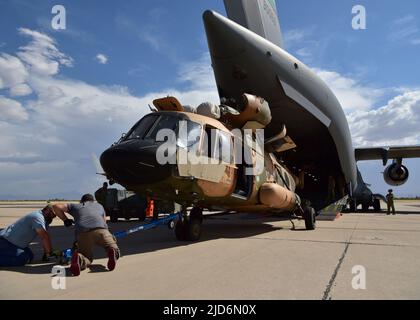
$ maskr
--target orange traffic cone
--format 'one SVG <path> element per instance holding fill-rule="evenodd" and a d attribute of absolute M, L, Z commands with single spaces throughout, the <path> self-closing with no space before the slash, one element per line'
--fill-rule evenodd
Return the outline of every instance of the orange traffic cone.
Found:
<path fill-rule="evenodd" d="M 147 204 L 146 213 L 146 217 L 151 218 L 153 218 L 154 214 L 154 200 L 149 198 L 147 198 Z"/>

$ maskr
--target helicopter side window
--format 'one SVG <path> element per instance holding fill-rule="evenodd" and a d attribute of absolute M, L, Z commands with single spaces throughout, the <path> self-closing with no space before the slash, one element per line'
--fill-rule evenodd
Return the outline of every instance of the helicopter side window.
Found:
<path fill-rule="evenodd" d="M 206 126 L 206 138 L 203 144 L 202 154 L 208 156 L 206 157 L 217 159 L 224 163 L 228 163 L 229 164 L 233 162 L 233 148 L 232 139 L 230 135 L 217 129 Z"/>
<path fill-rule="evenodd" d="M 230 135 L 225 132 L 220 131 L 218 130 L 219 133 L 218 138 L 218 149 L 219 157 L 218 157 L 222 162 L 230 164 L 233 162 L 233 148 L 232 139 Z"/>
<path fill-rule="evenodd" d="M 202 151 L 202 155 L 206 156 L 209 158 L 214 158 L 216 141 L 217 134 L 217 130 L 211 127 L 207 126 L 206 125 L 205 132 L 205 137 L 203 143 Z"/>
<path fill-rule="evenodd" d="M 150 129 L 159 117 L 158 115 L 148 115 L 141 119 L 130 131 L 125 139 L 126 140 L 139 139 L 143 139 L 145 135 Z"/>
<path fill-rule="evenodd" d="M 201 138 L 202 126 L 198 123 L 190 121 L 185 120 L 180 122 L 179 135 L 177 145 L 182 148 L 186 149 L 190 152 L 198 155 L 199 147 Z M 186 132 L 186 137 L 185 135 Z"/>

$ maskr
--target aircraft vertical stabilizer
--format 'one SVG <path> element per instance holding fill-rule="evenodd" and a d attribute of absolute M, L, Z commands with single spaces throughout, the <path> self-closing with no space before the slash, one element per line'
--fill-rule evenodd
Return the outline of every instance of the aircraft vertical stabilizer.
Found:
<path fill-rule="evenodd" d="M 256 0 L 252 1 L 248 0 L 224 0 L 225 7 L 227 12 L 228 18 L 259 35 L 270 41 L 283 49 L 283 38 L 281 32 L 276 6 L 275 0 Z"/>

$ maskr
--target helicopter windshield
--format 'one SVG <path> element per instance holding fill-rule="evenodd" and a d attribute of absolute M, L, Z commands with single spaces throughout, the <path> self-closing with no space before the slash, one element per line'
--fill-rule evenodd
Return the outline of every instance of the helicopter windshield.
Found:
<path fill-rule="evenodd" d="M 161 115 L 157 121 L 156 121 L 147 134 L 146 133 L 145 139 L 149 139 L 154 140 L 156 141 L 156 137 L 160 130 L 167 129 L 171 130 L 176 133 L 180 119 L 179 117 L 175 117 L 171 115 L 167 114 L 163 115 Z"/>
<path fill-rule="evenodd" d="M 191 148 L 198 148 L 199 142 L 200 142 L 202 126 L 198 123 L 168 114 L 158 115 L 154 114 L 152 115 L 147 115 L 132 128 L 125 139 L 126 140 L 140 139 L 151 140 L 155 140 L 160 130 L 167 129 L 171 130 L 178 136 L 177 143 L 179 147 L 190 149 Z"/>
<path fill-rule="evenodd" d="M 133 127 L 127 135 L 125 139 L 125 140 L 142 139 L 143 139 L 146 134 L 154 124 L 159 117 L 158 115 L 148 115 L 143 118 L 134 126 Z"/>

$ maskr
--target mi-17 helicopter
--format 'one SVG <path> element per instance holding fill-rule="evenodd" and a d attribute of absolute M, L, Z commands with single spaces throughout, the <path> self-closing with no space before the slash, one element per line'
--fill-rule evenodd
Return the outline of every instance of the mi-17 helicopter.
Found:
<path fill-rule="evenodd" d="M 108 178 L 139 194 L 146 194 L 151 198 L 176 202 L 182 206 L 184 214 L 175 227 L 175 234 L 179 240 L 199 240 L 204 209 L 215 211 L 292 213 L 296 217 L 304 218 L 306 229 L 315 230 L 316 222 L 315 211 L 307 202 L 303 203 L 295 191 L 304 183 L 303 174 L 299 177 L 292 174 L 287 167 L 280 163 L 276 155 L 296 147 L 292 139 L 288 136 L 286 127 L 281 124 L 279 134 L 264 140 L 263 130 L 272 120 L 269 105 L 264 99 L 245 93 L 239 101 L 227 101 L 225 105 L 215 105 L 211 103 L 203 103 L 196 109 L 182 105 L 176 98 L 170 97 L 154 100 L 154 106 L 158 109 L 143 118 L 117 143 L 103 153 L 100 160 Z"/>

